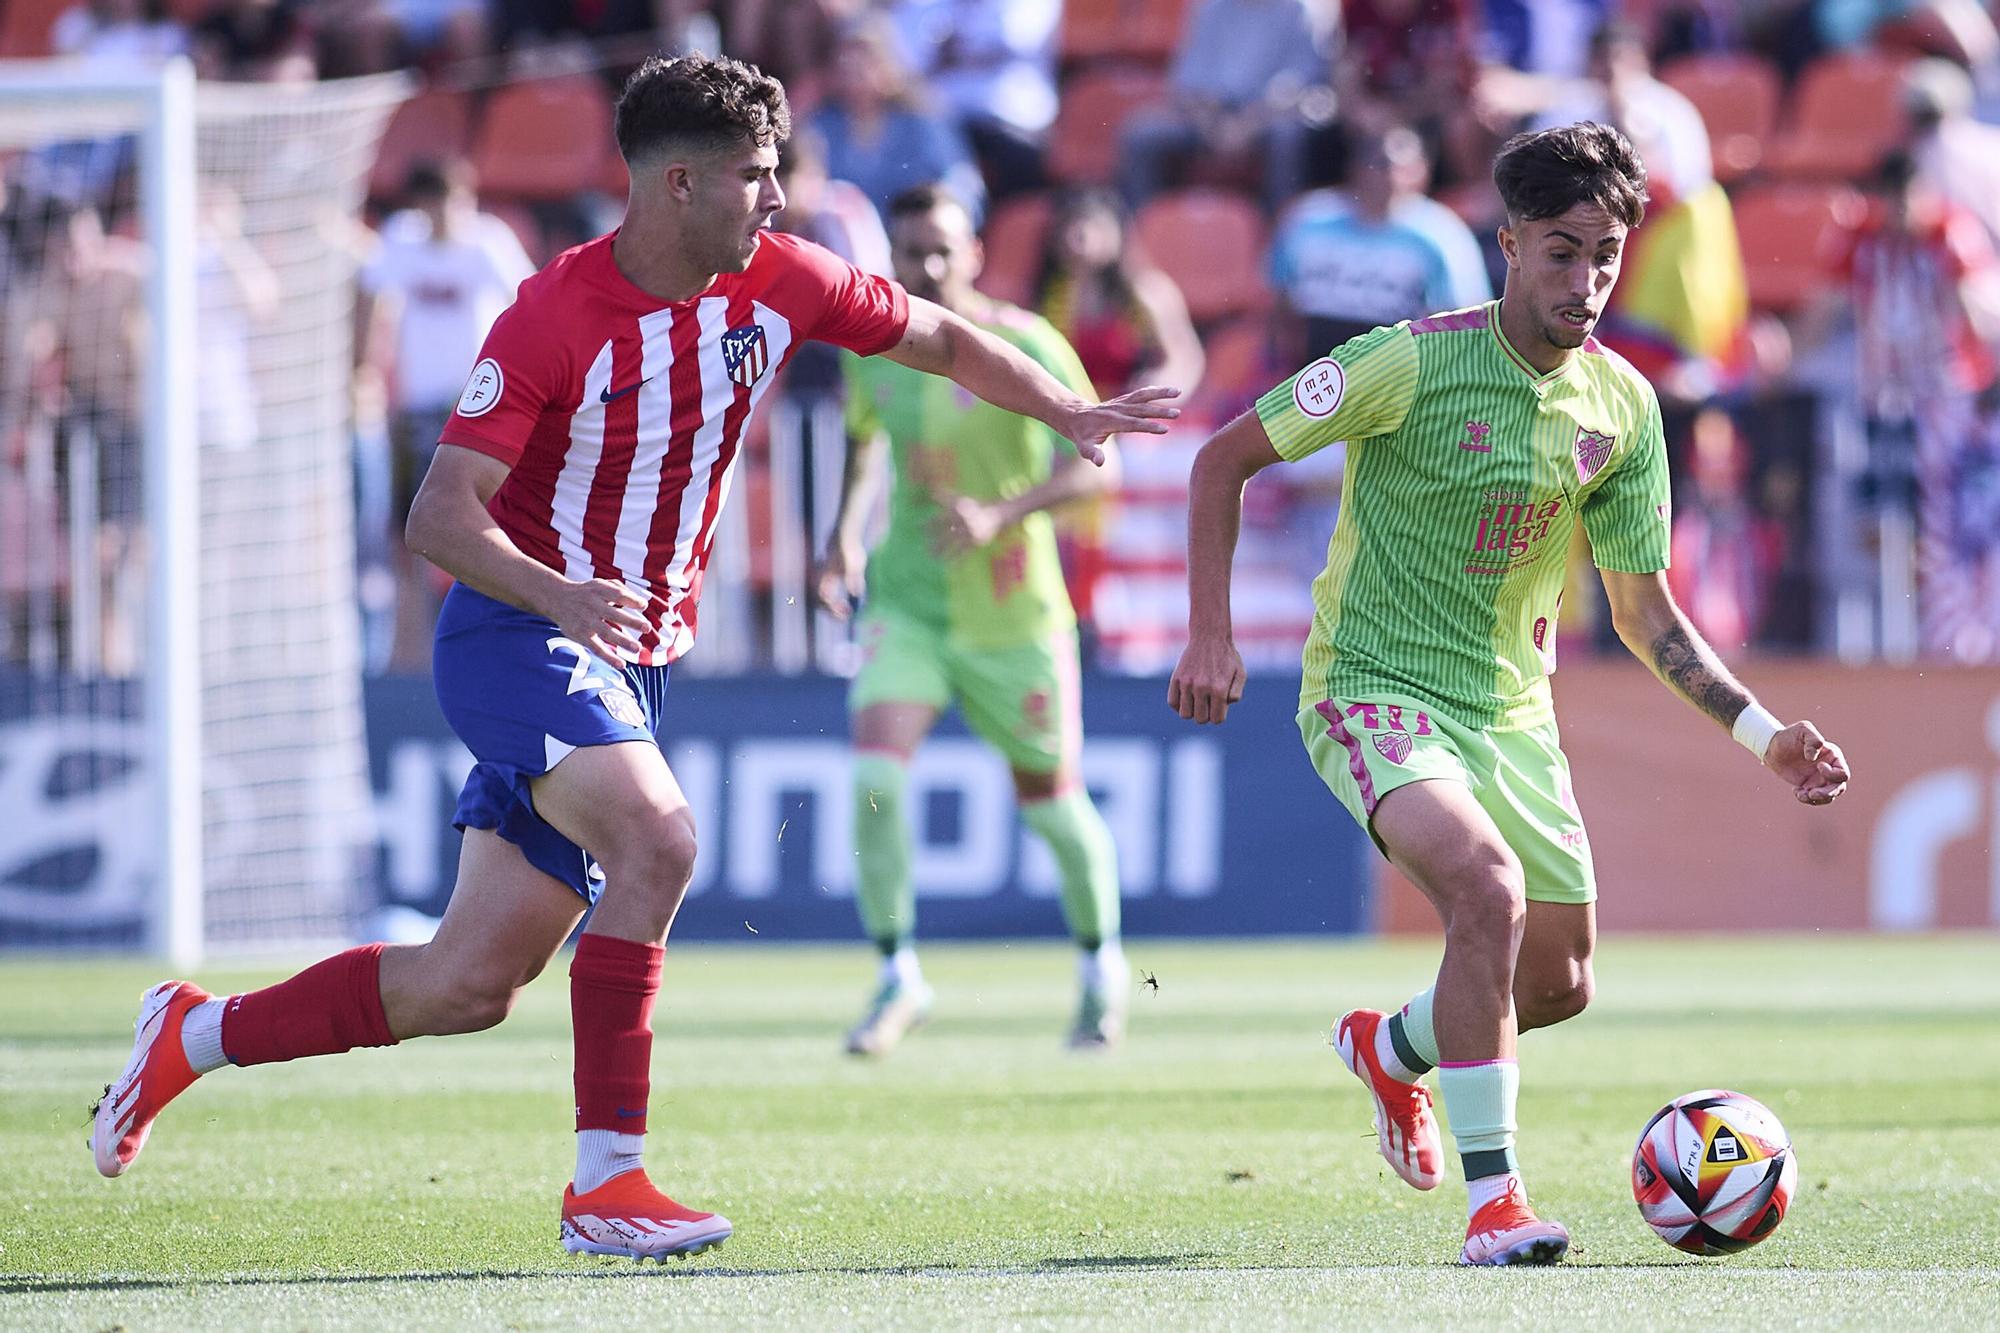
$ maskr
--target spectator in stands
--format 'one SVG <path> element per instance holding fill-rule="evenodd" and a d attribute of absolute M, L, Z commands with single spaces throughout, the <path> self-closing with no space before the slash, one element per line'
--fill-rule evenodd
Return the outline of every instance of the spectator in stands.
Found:
<path fill-rule="evenodd" d="M 1669 582 L 1676 599 L 1704 636 L 1719 647 L 1744 647 L 1756 642 L 1770 599 L 1783 550 L 1783 533 L 1758 511 L 1750 496 L 1751 455 L 1734 422 L 1725 411 L 1711 405 L 1693 417 L 1685 483 L 1679 487 L 1674 507 Z"/>
<path fill-rule="evenodd" d="M 49 39 L 54 54 L 85 60 L 94 73 L 108 73 L 121 68 L 146 68 L 186 51 L 189 39 L 185 30 L 167 11 L 164 0 L 88 0 L 59 14 L 50 30 Z"/>
<path fill-rule="evenodd" d="M 1262 156 L 1266 202 L 1274 210 L 1298 190 L 1306 130 L 1299 108 L 1302 96 L 1326 78 L 1337 31 L 1325 8 L 1313 0 L 1200 0 L 1188 17 L 1170 73 L 1168 98 L 1160 105 L 1134 114 L 1124 126 L 1119 187 L 1128 206 L 1135 209 L 1164 187 L 1174 164 L 1203 153 L 1232 158 Z"/>
<path fill-rule="evenodd" d="M 1614 0 L 1484 0 L 1482 20 L 1485 50 L 1490 57 L 1511 68 L 1531 74 L 1574 78 L 1584 72 L 1588 57 L 1587 38 L 1614 14 Z M 1720 0 L 1682 0 L 1681 7 L 1714 7 Z"/>
<path fill-rule="evenodd" d="M 1711 146 L 1705 121 L 1690 99 L 1653 76 L 1651 56 L 1642 29 L 1622 20 L 1604 24 L 1592 38 L 1587 79 L 1561 86 L 1538 121 L 1542 127 L 1594 120 L 1617 126 L 1632 140 L 1647 168 L 1653 205 L 1691 197 L 1714 180 Z"/>
<path fill-rule="evenodd" d="M 1125 213 L 1115 195 L 1101 189 L 1082 189 L 1060 198 L 1048 229 L 1032 305 L 1060 331 L 1077 352 L 1099 396 L 1110 397 L 1147 384 L 1173 384 L 1190 397 L 1203 371 L 1203 351 L 1178 288 L 1170 277 L 1147 262 L 1133 243 Z"/>
<path fill-rule="evenodd" d="M 1923 184 L 1979 219 L 1996 246 L 2000 246 L 2000 128 L 1973 118 L 1974 87 L 1965 70 L 1946 60 L 1931 58 L 1915 62 L 1905 75 L 1905 105 L 1910 121 L 1910 151 Z"/>
<path fill-rule="evenodd" d="M 1813 15 L 1817 35 L 1827 48 L 1838 50 L 1871 45 L 1944 57 L 1970 69 L 1991 71 L 2000 53 L 2000 33 L 1979 0 L 1814 0 Z"/>
<path fill-rule="evenodd" d="M 1272 286 L 1281 299 L 1281 360 L 1300 364 L 1368 330 L 1437 311 L 1472 306 L 1491 299 L 1493 291 L 1477 240 L 1457 214 L 1426 196 L 1431 164 L 1421 138 L 1409 127 L 1356 128 L 1347 151 L 1347 188 L 1304 194 L 1282 217 L 1267 260 Z"/>
<path fill-rule="evenodd" d="M 78 670 L 124 676 L 138 670 L 140 646 L 133 610 L 145 592 L 138 530 L 142 513 L 140 483 L 139 372 L 143 363 L 145 248 L 136 241 L 107 233 L 96 209 L 57 198 L 23 201 L 27 225 L 19 231 L 16 271 L 5 292 L 6 384 L 0 398 L 26 413 L 21 424 L 52 430 L 64 508 L 71 514 L 87 515 L 88 528 L 70 533 L 71 542 L 96 541 L 90 552 L 100 576 L 89 592 L 100 614 L 78 642 L 95 642 L 95 658 L 72 661 Z"/>
<path fill-rule="evenodd" d="M 1193 396 L 1204 369 L 1204 352 L 1174 279 L 1147 262 L 1132 240 L 1125 212 L 1115 194 L 1098 188 L 1070 192 L 1059 200 L 1047 231 L 1032 304 L 1071 344 L 1099 396 L 1107 398 L 1150 383 L 1180 386 L 1184 401 Z M 1096 593 L 1103 576 L 1105 539 L 1115 496 L 1094 497 L 1056 511 L 1055 520 L 1066 580 L 1085 633 L 1087 658 L 1094 658 Z"/>
<path fill-rule="evenodd" d="M 987 183 L 995 199 L 1042 184 L 1042 160 L 1047 134 L 1056 114 L 1055 41 L 1062 8 L 1060 0 L 896 0 L 889 11 L 897 24 L 907 61 L 940 103 L 951 110 L 980 162 Z"/>
<path fill-rule="evenodd" d="M 206 80 L 275 81 L 309 80 L 318 77 L 306 0 L 224 0 L 193 25 L 191 51 L 199 77 Z"/>
<path fill-rule="evenodd" d="M 1406 121 L 1433 133 L 1450 118 L 1471 90 L 1478 65 L 1474 14 L 1478 0 L 1342 0 L 1343 45 L 1336 68 L 1335 85 L 1341 97 L 1343 120 Z"/>
<path fill-rule="evenodd" d="M 920 184 L 939 182 L 970 207 L 976 220 L 984 210 L 985 186 L 963 137 L 949 121 L 928 113 L 920 105 L 916 88 L 896 52 L 893 31 L 877 16 L 853 22 L 843 30 L 834 52 L 827 100 L 808 122 L 825 143 L 828 174 L 861 187 L 880 212 L 902 191 Z"/>
<path fill-rule="evenodd" d="M 393 367 L 392 434 L 395 440 L 394 531 L 398 531 L 489 327 L 534 268 L 511 229 L 500 219 L 479 210 L 470 168 L 461 162 L 425 163 L 412 168 L 405 190 L 407 208 L 385 221 L 379 251 L 361 272 L 359 320 L 366 362 Z M 436 608 L 427 570 L 413 560 L 402 572 L 393 667 L 423 668 Z M 393 338 L 393 355 L 383 356 L 374 348 L 377 338 Z"/>
<path fill-rule="evenodd" d="M 1918 544 L 1909 555 L 1920 569 L 1918 634 L 1925 649 L 1950 652 L 1962 628 L 1952 589 L 1963 585 L 1966 572 L 1944 538 L 1952 529 L 1957 477 L 1975 425 L 1974 401 L 1995 382 L 1994 356 L 1974 322 L 1971 295 L 2000 281 L 2000 266 L 1980 224 L 1923 184 L 1909 155 L 1897 151 L 1886 158 L 1872 186 L 1869 212 L 1863 224 L 1844 240 L 1836 256 L 1836 271 L 1846 280 L 1847 292 L 1827 294 L 1817 312 L 1823 323 L 1845 303 L 1853 312 L 1857 348 L 1855 386 L 1869 430 L 1868 492 L 1881 512 L 1914 518 Z M 1886 524 L 1880 539 L 1910 530 L 1907 522 Z"/>

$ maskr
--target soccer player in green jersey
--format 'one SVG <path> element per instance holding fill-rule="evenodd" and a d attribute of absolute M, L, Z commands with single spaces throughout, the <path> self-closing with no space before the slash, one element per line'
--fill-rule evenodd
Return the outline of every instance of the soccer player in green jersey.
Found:
<path fill-rule="evenodd" d="M 1620 638 L 1666 685 L 1732 733 L 1809 806 L 1832 802 L 1850 777 L 1842 753 L 1807 720 L 1782 726 L 1730 673 L 1675 606 L 1664 578 L 1669 549 L 1668 472 L 1656 395 L 1640 374 L 1590 336 L 1618 277 L 1628 233 L 1643 218 L 1646 174 L 1629 142 L 1611 127 L 1584 123 L 1517 137 L 1500 151 L 1493 174 L 1508 215 L 1498 235 L 1509 271 L 1500 301 L 1371 331 L 1307 366 L 1206 443 L 1193 467 L 1189 539 L 1190 637 L 1169 686 L 1169 703 L 1184 719 L 1218 724 L 1243 691 L 1244 669 L 1230 637 L 1229 580 L 1244 481 L 1264 467 L 1347 441 L 1343 500 L 1304 653 L 1299 729 L 1318 773 L 1386 855 L 1434 902 L 1446 929 L 1437 982 L 1393 1015 L 1358 1009 L 1337 1021 L 1334 1045 L 1375 1098 L 1378 1146 L 1402 1179 L 1422 1190 L 1440 1183 L 1443 1145 L 1421 1076 L 1435 1067 L 1471 1198 L 1463 1263 L 1551 1263 L 1567 1252 L 1568 1232 L 1531 1211 L 1514 1158 L 1517 1032 L 1574 1018 L 1591 998 L 1596 877 L 1554 720 L 1549 683 L 1566 548 L 1579 521 L 1591 545 Z"/>
<path fill-rule="evenodd" d="M 1069 1041 L 1078 1048 L 1108 1046 L 1122 1036 L 1130 976 L 1119 944 L 1120 904 L 1115 852 L 1110 833 L 1081 782 L 1079 669 L 1075 616 L 1063 582 L 1049 509 L 1114 487 L 1115 456 L 1098 469 L 1069 451 L 1057 462 L 1059 439 L 1035 421 L 988 406 L 948 384 L 870 360 L 847 359 L 849 453 L 838 517 L 817 585 L 821 603 L 846 616 L 866 586 L 859 630 L 865 658 L 851 691 L 857 896 L 863 927 L 883 955 L 879 989 L 847 1041 L 850 1053 L 882 1055 L 928 1016 L 933 996 L 916 962 L 909 815 L 904 806 L 909 761 L 945 707 L 956 702 L 970 727 L 1011 765 L 1023 819 L 1049 847 L 1059 868 L 1063 911 L 1079 950 L 1080 1002 Z M 1089 382 L 1072 348 L 1046 320 L 975 292 L 982 254 L 965 207 L 939 188 L 906 191 L 890 207 L 890 235 L 896 275 L 912 294 L 937 302 L 1019 349 L 1076 392 L 1090 394 Z M 870 477 L 886 439 L 894 471 L 887 533 L 865 558 L 862 544 Z"/>

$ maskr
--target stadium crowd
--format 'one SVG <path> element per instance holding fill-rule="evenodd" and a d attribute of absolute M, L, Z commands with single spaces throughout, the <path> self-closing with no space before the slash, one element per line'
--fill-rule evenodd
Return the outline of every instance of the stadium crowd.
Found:
<path fill-rule="evenodd" d="M 1204 433 L 1309 357 L 1370 326 L 1490 299 L 1504 279 L 1489 161 L 1518 129 L 1595 118 L 1624 128 L 1650 165 L 1652 206 L 1601 334 L 1659 386 L 1676 474 L 1673 582 L 1695 621 L 1719 646 L 1985 661 L 2000 657 L 2000 32 L 1978 0 L 1063 0 L 322 0 L 12 0 L 0 25 L 0 55 L 60 55 L 110 68 L 186 53 L 204 79 L 289 81 L 412 70 L 419 88 L 390 122 L 376 161 L 358 290 L 354 396 L 369 660 L 377 670 L 422 667 L 438 587 L 400 548 L 398 519 L 487 327 L 533 264 L 616 224 L 624 180 L 607 128 L 616 81 L 654 49 L 722 49 L 783 78 L 801 130 L 786 151 L 787 227 L 886 272 L 881 212 L 906 187 L 942 181 L 982 218 L 987 291 L 1043 312 L 1069 336 L 1102 394 L 1157 381 L 1192 390 L 1183 430 L 1129 446 L 1121 496 L 1066 520 L 1069 572 L 1100 666 L 1151 673 L 1172 664 L 1184 618 L 1183 540 L 1187 467 Z M 131 658 L 113 646 L 132 526 L 134 376 L 101 331 L 131 330 L 138 313 L 124 157 L 113 141 L 9 158 L 0 242 L 0 645 L 24 661 L 31 604 L 62 594 L 69 569 L 36 554 L 59 545 L 77 475 L 63 442 L 96 440 L 106 671 Z M 1237 585 L 1239 637 L 1252 668 L 1292 668 L 1338 496 L 1338 459 L 1253 486 Z M 775 451 L 803 449 L 806 476 L 839 474 L 840 439 L 764 422 L 747 474 L 755 591 L 775 616 L 783 580 L 771 549 L 809 551 L 828 514 L 771 503 Z M 258 260 L 230 242 L 228 199 L 204 199 L 205 262 L 254 310 Z M 810 422 L 841 381 L 825 360 L 800 357 L 770 418 Z M 1612 642 L 1593 579 L 1574 579 L 1563 630 L 1573 647 Z"/>

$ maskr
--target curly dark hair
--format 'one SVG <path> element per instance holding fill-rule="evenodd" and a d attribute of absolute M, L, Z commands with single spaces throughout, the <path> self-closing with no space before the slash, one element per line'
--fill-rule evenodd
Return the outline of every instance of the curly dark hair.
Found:
<path fill-rule="evenodd" d="M 791 133 L 791 116 L 782 84 L 753 66 L 728 58 L 692 55 L 677 57 L 651 56 L 626 80 L 615 109 L 615 132 L 620 152 L 629 164 L 659 154 L 671 146 L 696 151 L 716 151 L 748 142 L 757 146 L 782 145 Z"/>
<path fill-rule="evenodd" d="M 1515 136 L 1504 144 L 1494 162 L 1493 177 L 1509 216 L 1516 223 L 1555 217 L 1582 203 L 1593 203 L 1630 228 L 1642 222 L 1647 201 L 1647 172 L 1633 144 L 1616 128 L 1594 122 L 1579 123 Z"/>

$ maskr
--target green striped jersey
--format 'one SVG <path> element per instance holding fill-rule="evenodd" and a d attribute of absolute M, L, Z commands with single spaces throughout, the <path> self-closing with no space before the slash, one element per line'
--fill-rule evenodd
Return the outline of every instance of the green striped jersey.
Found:
<path fill-rule="evenodd" d="M 987 545 L 944 560 L 934 554 L 932 528 L 942 512 L 940 497 L 958 495 L 989 501 L 1010 499 L 1049 479 L 1056 456 L 1072 452 L 1068 442 L 1041 423 L 987 404 L 953 382 L 879 357 L 847 357 L 847 431 L 858 439 L 887 434 L 893 459 L 888 531 L 867 558 L 866 585 L 869 602 L 944 630 L 956 646 L 982 650 L 1020 646 L 1075 627 L 1075 614 L 1065 587 L 1051 514 L 1035 512 Z M 1068 341 L 1043 317 L 998 302 L 969 317 L 977 326 L 1013 344 L 1074 392 L 1093 398 L 1089 380 Z"/>
<path fill-rule="evenodd" d="M 1555 371 L 1540 374 L 1508 343 L 1500 329 L 1498 302 L 1373 330 L 1338 347 L 1259 399 L 1256 410 L 1278 455 L 1294 461 L 1337 441 L 1348 441 L 1341 508 L 1324 569 L 1312 586 L 1316 612 L 1303 657 L 1302 703 L 1388 691 L 1427 697 L 1467 726 L 1509 730 L 1539 724 L 1553 716 L 1549 685 L 1567 552 L 1579 518 L 1600 568 L 1644 574 L 1668 567 L 1669 482 L 1659 407 L 1651 386 L 1628 362 L 1592 339 Z"/>

